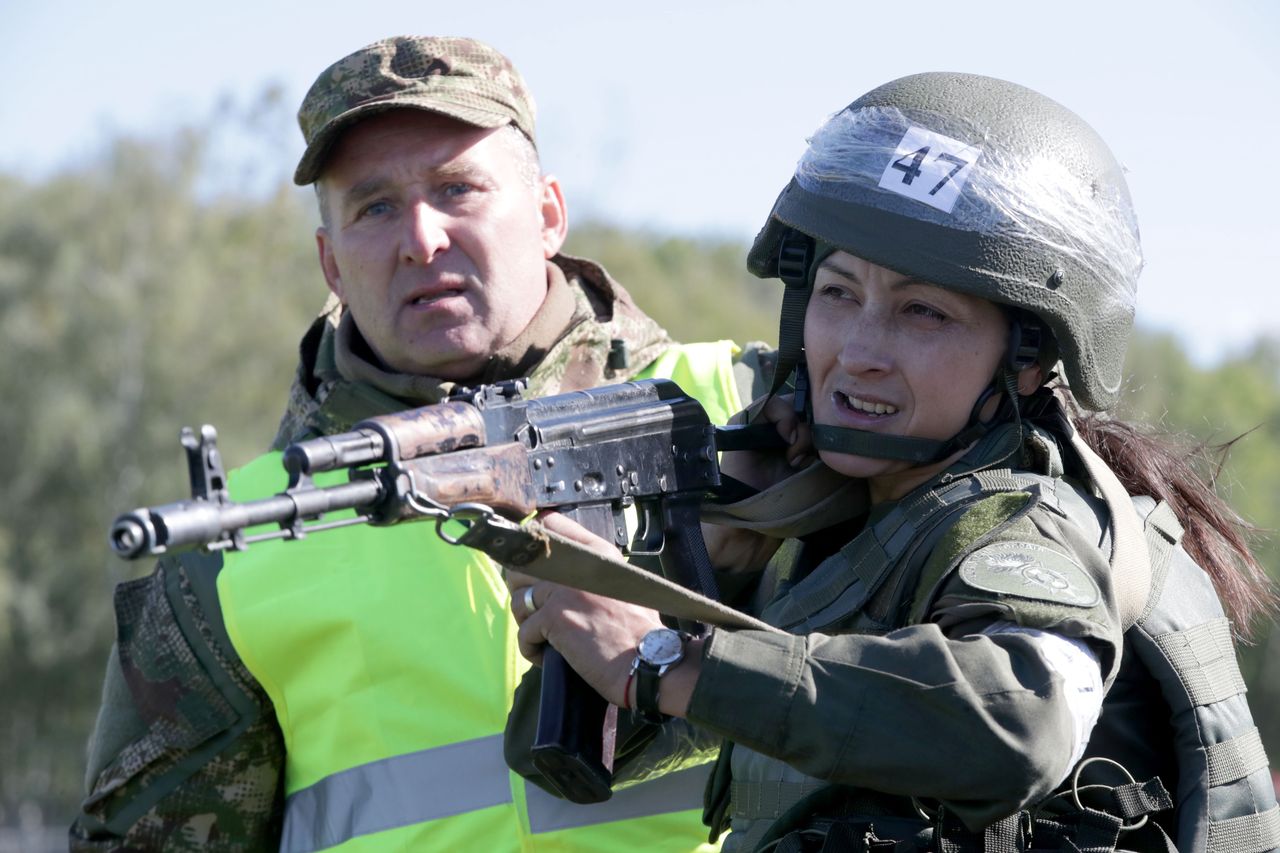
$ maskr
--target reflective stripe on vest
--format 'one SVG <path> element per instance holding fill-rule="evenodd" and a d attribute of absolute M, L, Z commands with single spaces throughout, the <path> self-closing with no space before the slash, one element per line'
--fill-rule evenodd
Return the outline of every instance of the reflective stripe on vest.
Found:
<path fill-rule="evenodd" d="M 674 772 L 653 781 L 641 783 L 616 791 L 608 801 L 599 804 L 581 805 L 557 798 L 530 784 L 524 788 L 532 833 L 545 833 L 697 808 L 701 808 L 704 790 L 713 764 L 709 763 Z"/>
<path fill-rule="evenodd" d="M 496 735 L 389 758 L 334 774 L 289 796 L 280 853 L 307 853 L 335 846 L 359 836 L 512 803 L 508 772 L 502 756 L 502 735 Z M 561 800 L 531 785 L 526 787 L 526 800 L 532 833 L 543 833 L 693 809 L 699 807 L 710 764 L 675 772 L 656 783 L 643 783 L 618 791 L 608 802 L 584 806 Z"/>
<path fill-rule="evenodd" d="M 334 774 L 288 796 L 280 853 L 305 853 L 331 847 L 355 837 L 415 823 L 429 821 L 509 803 L 512 798 L 508 773 L 502 754 L 502 734 L 453 744 L 372 762 Z"/>
<path fill-rule="evenodd" d="M 346 853 L 389 846 L 535 851 L 607 850 L 614 834 L 636 850 L 695 850 L 707 835 L 697 816 L 702 797 L 692 775 L 624 789 L 609 802 L 576 816 L 570 807 L 551 803 L 506 768 L 500 743 L 513 690 L 527 664 L 519 655 L 505 587 L 498 569 L 479 553 L 443 544 L 430 524 L 406 523 L 387 528 L 358 526 L 316 534 L 296 542 L 264 542 L 228 556 L 216 583 L 228 633 L 243 661 L 270 696 L 285 740 L 286 851 L 338 846 Z M 734 343 L 725 341 L 672 348 L 639 377 L 670 377 L 702 402 L 712 422 L 722 423 L 742 406 L 733 377 Z M 270 454 L 233 473 L 229 484 L 236 501 L 277 493 L 286 483 L 278 454 Z"/>

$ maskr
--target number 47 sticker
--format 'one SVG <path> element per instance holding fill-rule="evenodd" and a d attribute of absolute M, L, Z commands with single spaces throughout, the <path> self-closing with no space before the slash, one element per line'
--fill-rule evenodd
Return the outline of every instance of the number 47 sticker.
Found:
<path fill-rule="evenodd" d="M 879 181 L 880 187 L 930 205 L 945 212 L 950 213 L 971 172 L 971 168 L 981 155 L 981 149 L 923 128 L 912 126 L 905 133 Z"/>

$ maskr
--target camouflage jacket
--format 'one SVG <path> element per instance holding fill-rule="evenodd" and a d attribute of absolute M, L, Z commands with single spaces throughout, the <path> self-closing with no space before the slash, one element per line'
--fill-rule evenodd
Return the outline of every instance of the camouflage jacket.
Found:
<path fill-rule="evenodd" d="M 152 575 L 122 584 L 116 589 L 117 641 L 108 662 L 102 706 L 89 747 L 88 796 L 70 832 L 72 850 L 260 850 L 278 845 L 283 807 L 284 743 L 269 697 L 236 655 L 223 625 L 215 588 L 221 557 L 189 554 L 161 560 Z M 547 269 L 552 284 L 564 283 L 570 321 L 560 332 L 492 364 L 481 381 L 528 374 L 532 393 L 545 394 L 628 380 L 674 344 L 664 330 L 637 308 L 628 294 L 595 263 L 558 255 Z M 333 303 L 319 316 L 302 341 L 301 360 L 276 444 L 299 436 L 343 430 L 362 417 L 437 400 L 453 386 L 430 378 L 373 374 L 371 382 L 353 378 L 341 334 L 343 311 Z"/>
<path fill-rule="evenodd" d="M 529 326 L 554 326 L 554 330 L 529 331 L 491 358 L 487 368 L 466 385 L 527 376 L 531 397 L 629 380 L 674 344 L 666 333 L 636 306 L 628 293 L 594 262 L 559 254 L 548 264 L 549 302 Z M 291 441 L 312 435 L 346 431 L 355 421 L 382 411 L 438 402 L 459 384 L 432 377 L 385 373 L 360 356 L 361 344 L 348 315 L 332 297 L 302 340 L 300 362 L 273 448 L 281 449 Z"/>

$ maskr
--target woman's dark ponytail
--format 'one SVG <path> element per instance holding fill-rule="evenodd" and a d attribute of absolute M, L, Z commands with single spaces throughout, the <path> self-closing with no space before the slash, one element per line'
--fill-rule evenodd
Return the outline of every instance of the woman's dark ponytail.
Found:
<path fill-rule="evenodd" d="M 1168 502 L 1185 531 L 1181 546 L 1210 576 L 1238 638 L 1247 642 L 1255 638 L 1255 624 L 1261 619 L 1274 618 L 1279 611 L 1275 586 L 1249 547 L 1249 538 L 1259 531 L 1243 519 L 1215 492 L 1214 483 L 1236 438 L 1219 446 L 1182 440 L 1099 413 L 1086 412 L 1073 407 L 1071 420 L 1084 441 L 1106 462 L 1131 495 L 1145 495 Z"/>

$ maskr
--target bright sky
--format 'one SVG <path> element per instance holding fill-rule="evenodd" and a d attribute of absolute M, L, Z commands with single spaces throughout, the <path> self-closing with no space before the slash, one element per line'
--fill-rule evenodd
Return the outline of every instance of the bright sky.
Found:
<path fill-rule="evenodd" d="M 1202 360 L 1212 360 L 1265 332 L 1280 335 L 1274 292 L 1280 276 L 1280 156 L 1280 5 L 1269 0 L 1005 2 L 844 2 L 692 0 L 638 3 L 469 0 L 457 3 L 312 1 L 297 5 L 241 0 L 193 4 L 137 0 L 4 0 L 0 33 L 0 79 L 10 81 L 0 102 L 0 170 L 38 177 L 83 160 L 112 132 L 146 133 L 207 115 L 220 94 L 249 100 L 269 82 L 279 83 L 294 105 L 321 69 L 348 52 L 384 36 L 403 33 L 475 36 L 512 56 L 539 100 L 539 143 L 545 166 L 563 179 L 572 212 L 682 234 L 713 234 L 747 240 L 757 231 L 813 129 L 829 114 L 879 83 L 920 70 L 956 70 L 1000 76 L 1046 93 L 1083 116 L 1098 129 L 1128 169 L 1148 260 L 1139 293 L 1139 322 L 1149 328 L 1174 329 Z M 302 147 L 297 136 L 279 168 L 290 171 Z"/>

